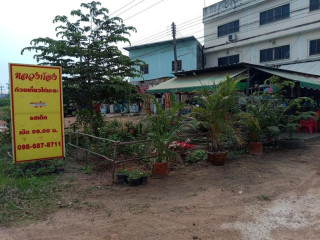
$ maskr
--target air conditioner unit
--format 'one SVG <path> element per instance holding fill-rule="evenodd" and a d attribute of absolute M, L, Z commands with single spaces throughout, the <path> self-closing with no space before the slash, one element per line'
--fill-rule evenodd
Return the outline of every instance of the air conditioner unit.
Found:
<path fill-rule="evenodd" d="M 228 35 L 228 41 L 231 42 L 235 42 L 237 39 L 237 35 L 235 34 L 232 34 Z"/>

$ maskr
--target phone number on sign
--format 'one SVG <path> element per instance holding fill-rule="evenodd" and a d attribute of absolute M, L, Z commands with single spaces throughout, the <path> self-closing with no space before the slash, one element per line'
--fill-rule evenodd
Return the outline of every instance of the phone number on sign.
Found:
<path fill-rule="evenodd" d="M 17 148 L 18 150 L 22 150 L 37 149 L 44 148 L 59 147 L 61 146 L 61 142 L 60 141 L 58 142 L 53 142 L 41 143 L 25 144 L 18 145 Z"/>

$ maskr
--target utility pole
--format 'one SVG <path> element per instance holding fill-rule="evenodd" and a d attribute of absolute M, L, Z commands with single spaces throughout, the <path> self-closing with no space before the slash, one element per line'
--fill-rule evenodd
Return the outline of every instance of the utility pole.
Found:
<path fill-rule="evenodd" d="M 3 93 L 2 92 L 4 88 L 4 86 L 0 85 L 0 98 L 4 97 L 3 96 Z"/>
<path fill-rule="evenodd" d="M 8 83 L 6 83 L 8 92 L 8 98 L 10 95 L 10 84 Z"/>
<path fill-rule="evenodd" d="M 177 72 L 178 70 L 177 52 L 176 47 L 176 26 L 174 22 L 173 22 L 171 26 L 172 28 L 173 43 L 174 57 L 174 72 Z"/>

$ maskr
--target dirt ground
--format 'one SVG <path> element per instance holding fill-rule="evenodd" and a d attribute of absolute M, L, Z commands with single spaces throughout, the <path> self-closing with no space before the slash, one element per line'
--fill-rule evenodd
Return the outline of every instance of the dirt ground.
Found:
<path fill-rule="evenodd" d="M 105 121 L 112 121 L 116 119 L 118 121 L 124 123 L 130 122 L 134 123 L 134 124 L 138 122 L 141 117 L 139 116 L 141 115 L 126 114 L 122 114 L 118 113 L 116 114 L 103 114 L 103 117 Z M 64 127 L 67 128 L 73 123 L 76 121 L 76 117 L 64 117 Z"/>
<path fill-rule="evenodd" d="M 62 181 L 69 183 L 70 189 L 60 204 L 61 209 L 41 221 L 24 226 L 5 228 L 0 228 L 0 240 L 59 240 L 63 239 L 74 240 L 143 240 L 184 239 L 245 240 L 320 240 L 320 140 L 308 143 L 308 149 L 302 150 L 286 150 L 280 149 L 266 150 L 262 156 L 256 156 L 248 155 L 228 160 L 227 164 L 222 167 L 212 166 L 205 162 L 189 166 L 181 166 L 169 172 L 169 176 L 163 179 L 151 178 L 146 185 L 137 187 L 123 186 L 116 184 L 110 185 L 110 173 L 104 172 L 86 174 L 73 171 L 63 174 Z"/>

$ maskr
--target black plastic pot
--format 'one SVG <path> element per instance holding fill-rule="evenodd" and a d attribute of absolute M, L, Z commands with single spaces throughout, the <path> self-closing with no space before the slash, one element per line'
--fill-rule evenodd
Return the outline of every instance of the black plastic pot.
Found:
<path fill-rule="evenodd" d="M 282 139 L 280 140 L 279 141 L 279 146 L 280 148 L 295 149 L 305 149 L 306 147 L 305 141 L 302 139 Z"/>
<path fill-rule="evenodd" d="M 138 179 L 131 179 L 129 180 L 129 184 L 132 186 L 139 186 L 141 182 L 141 178 L 136 178 Z"/>
<path fill-rule="evenodd" d="M 140 178 L 140 184 L 143 185 L 147 183 L 148 181 L 148 176 L 144 176 Z"/>
<path fill-rule="evenodd" d="M 124 184 L 128 183 L 128 176 L 126 175 L 117 175 L 118 183 L 119 184 Z"/>

